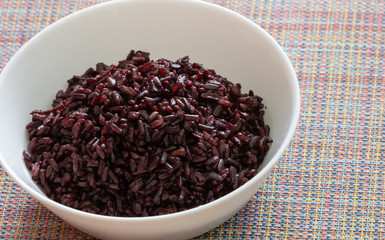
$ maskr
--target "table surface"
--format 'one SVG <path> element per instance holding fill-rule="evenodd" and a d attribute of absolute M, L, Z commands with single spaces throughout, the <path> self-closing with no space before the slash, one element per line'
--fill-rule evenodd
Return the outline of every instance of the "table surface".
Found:
<path fill-rule="evenodd" d="M 342 1 L 320 0 L 316 1 L 294 0 L 209 0 L 212 2 L 238 12 L 260 25 L 274 37 L 287 53 L 297 73 L 301 94 L 301 115 L 296 133 L 287 150 L 263 186 L 240 212 L 223 224 L 197 239 L 385 239 L 384 229 L 385 195 L 385 165 L 384 116 L 385 79 L 384 74 L 385 37 L 385 3 L 381 0 L 360 0 Z M 0 167 L 0 238 L 17 239 L 93 239 L 87 235 L 65 223 L 28 195 L 16 185 Z M 48 25 L 69 14 L 102 1 L 72 0 L 0 0 L 0 71 L 19 48 L 34 35 Z"/>

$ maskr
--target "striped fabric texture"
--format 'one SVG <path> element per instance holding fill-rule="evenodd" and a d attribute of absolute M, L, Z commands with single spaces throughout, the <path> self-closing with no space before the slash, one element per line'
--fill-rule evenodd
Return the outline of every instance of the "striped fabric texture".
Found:
<path fill-rule="evenodd" d="M 297 130 L 291 143 L 278 164 L 263 186 L 240 212 L 220 226 L 195 239 L 385 239 L 385 142 L 383 138 L 385 118 L 384 108 L 385 90 L 384 64 L 385 52 L 385 4 L 383 0 L 225 0 L 208 0 L 243 15 L 260 25 L 275 38 L 287 53 L 297 73 L 301 92 L 301 114 Z M 0 239 L 92 239 L 92 237 L 68 225 L 24 192 L 0 167 Z M 0 71 L 19 48 L 35 34 L 50 24 L 69 14 L 102 1 L 96 0 L 46 0 L 0 0 Z"/>

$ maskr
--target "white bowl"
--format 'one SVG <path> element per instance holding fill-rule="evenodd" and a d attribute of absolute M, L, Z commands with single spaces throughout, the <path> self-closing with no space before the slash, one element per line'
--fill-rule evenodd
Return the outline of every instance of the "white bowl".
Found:
<path fill-rule="evenodd" d="M 99 238 L 112 239 L 184 239 L 199 235 L 223 223 L 245 205 L 263 183 L 288 145 L 294 132 L 299 115 L 300 98 L 298 84 L 295 73 L 286 55 L 272 37 L 251 21 L 227 9 L 201 1 L 189 0 L 139 0 L 121 1 L 117 0 L 94 6 L 61 19 L 35 36 L 18 51 L 6 66 L 0 76 L 0 149 L 1 164 L 12 178 L 27 192 L 68 223 L 89 234 Z M 123 59 L 131 49 L 149 51 L 152 59 L 165 58 L 172 60 L 189 55 L 192 62 L 198 62 L 213 69 L 233 82 L 241 82 L 243 90 L 253 89 L 256 94 L 263 97 L 266 107 L 266 122 L 271 126 L 271 136 L 274 141 L 259 172 L 254 178 L 238 189 L 223 197 L 210 203 L 190 210 L 168 215 L 138 218 L 101 216 L 80 211 L 62 205 L 47 198 L 32 180 L 22 158 L 22 151 L 27 147 L 27 135 L 25 127 L 30 120 L 30 112 L 35 109 L 48 109 L 52 100 L 59 89 L 65 89 L 67 85 L 66 80 L 100 61 L 111 64 Z"/>

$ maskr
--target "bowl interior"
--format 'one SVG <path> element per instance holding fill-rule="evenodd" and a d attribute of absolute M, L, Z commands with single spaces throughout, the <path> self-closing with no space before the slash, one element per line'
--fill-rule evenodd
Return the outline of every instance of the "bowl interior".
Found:
<path fill-rule="evenodd" d="M 265 32 L 250 21 L 228 10 L 198 1 L 184 1 L 170 0 L 166 1 L 144 0 L 142 1 L 115 1 L 86 9 L 61 20 L 42 31 L 21 48 L 4 69 L 0 76 L 0 109 L 1 113 L 0 124 L 0 161 L 9 174 L 26 190 L 45 198 L 32 180 L 23 162 L 21 153 L 27 146 L 26 124 L 31 120 L 30 111 L 37 109 L 48 109 L 57 91 L 67 87 L 66 80 L 75 75 L 81 74 L 89 67 L 101 62 L 112 64 L 124 58 L 131 49 L 149 51 L 151 59 L 166 58 L 172 60 L 188 55 L 191 61 L 201 63 L 207 67 L 215 69 L 217 73 L 232 81 L 241 83 L 245 92 L 250 89 L 263 98 L 266 106 L 266 121 L 271 127 L 271 137 L 275 140 L 260 171 L 270 171 L 283 152 L 293 134 L 298 117 L 299 107 L 299 97 L 298 86 L 294 72 L 286 56 L 276 42 Z"/>

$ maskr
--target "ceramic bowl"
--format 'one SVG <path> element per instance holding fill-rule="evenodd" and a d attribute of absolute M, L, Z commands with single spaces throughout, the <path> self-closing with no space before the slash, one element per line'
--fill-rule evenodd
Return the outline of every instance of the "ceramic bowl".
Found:
<path fill-rule="evenodd" d="M 281 157 L 293 135 L 299 115 L 300 98 L 297 78 L 288 57 L 274 39 L 260 27 L 246 18 L 225 8 L 201 1 L 191 0 L 131 0 L 123 1 L 117 0 L 93 6 L 70 15 L 49 26 L 31 39 L 16 53 L 3 70 L 0 76 L 0 161 L 2 166 L 11 177 L 27 192 L 58 216 L 73 226 L 97 238 L 110 239 L 187 239 L 204 233 L 223 223 L 243 207 L 257 191 Z M 149 51 L 152 59 L 165 58 L 172 60 L 188 55 L 191 61 L 200 63 L 232 81 L 241 83 L 244 89 L 251 89 L 264 99 L 263 103 L 267 106 L 265 119 L 271 128 L 271 136 L 274 141 L 257 175 L 238 189 L 215 201 L 189 210 L 167 215 L 148 217 L 111 217 L 87 213 L 67 207 L 49 199 L 32 180 L 22 158 L 22 152 L 28 144 L 25 126 L 31 120 L 30 111 L 37 109 L 48 109 L 57 91 L 67 87 L 66 80 L 99 62 L 112 64 L 125 57 L 131 49 Z"/>

